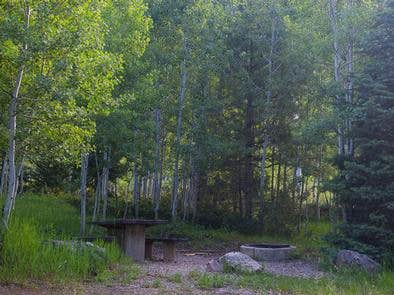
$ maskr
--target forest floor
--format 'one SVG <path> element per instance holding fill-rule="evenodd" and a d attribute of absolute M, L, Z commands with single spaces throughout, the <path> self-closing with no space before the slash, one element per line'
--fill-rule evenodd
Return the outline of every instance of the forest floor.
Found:
<path fill-rule="evenodd" d="M 70 295 L 74 294 L 99 295 L 120 295 L 139 294 L 143 295 L 168 294 L 219 294 L 224 295 L 228 294 L 249 295 L 255 294 L 280 295 L 300 294 L 327 295 L 349 294 L 353 295 L 366 294 L 391 294 L 394 286 L 394 272 L 385 272 L 374 278 L 367 274 L 351 272 L 337 273 L 322 272 L 313 263 L 300 259 L 279 263 L 264 263 L 265 272 L 253 274 L 219 274 L 206 272 L 206 264 L 210 260 L 218 257 L 231 249 L 217 251 L 213 250 L 209 251 L 190 249 L 178 250 L 176 262 L 170 263 L 165 262 L 161 259 L 162 255 L 161 251 L 156 248 L 154 253 L 155 259 L 138 266 L 137 272 L 135 274 L 135 264 L 129 263 L 125 265 L 116 265 L 105 274 L 92 280 L 83 282 L 45 283 L 41 281 L 34 284 L 22 285 L 8 285 L 0 286 L 0 294 L 15 295 L 55 295 L 59 294 Z"/>
<path fill-rule="evenodd" d="M 209 229 L 194 224 L 176 223 L 149 228 L 147 234 L 151 236 L 164 236 L 172 234 L 190 239 L 188 243 L 179 246 L 177 262 L 171 263 L 163 262 L 160 247 L 155 247 L 154 260 L 138 265 L 123 257 L 116 258 L 101 268 L 87 269 L 82 256 L 63 256 L 62 252 L 49 252 L 50 256 L 40 247 L 42 239 L 49 239 L 56 234 L 56 238 L 70 239 L 79 233 L 79 211 L 73 200 L 58 196 L 50 196 L 29 195 L 18 200 L 14 216 L 16 229 L 9 237 L 13 237 L 8 244 L 12 246 L 12 255 L 16 262 L 4 267 L 4 260 L 0 267 L 0 295 L 58 295 L 85 294 L 89 295 L 156 294 L 271 294 L 350 295 L 368 294 L 392 295 L 394 288 L 394 272 L 387 269 L 375 276 L 353 270 L 334 269 L 324 264 L 324 257 L 319 249 L 329 246 L 322 238 L 331 228 L 327 222 L 317 222 L 306 224 L 298 234 L 284 236 L 246 235 L 223 228 L 217 229 Z M 225 253 L 239 249 L 240 245 L 248 243 L 268 243 L 271 242 L 289 243 L 297 247 L 296 254 L 291 261 L 280 263 L 264 263 L 265 271 L 253 274 L 219 274 L 205 272 L 206 265 L 210 259 L 217 258 Z M 106 246 L 110 257 L 117 257 L 117 248 Z M 106 233 L 98 229 L 93 233 L 99 236 Z M 321 271 L 312 261 L 317 263 L 327 271 Z M 2 251 L 6 249 L 3 244 Z"/>
<path fill-rule="evenodd" d="M 80 284 L 75 284 L 64 286 L 39 285 L 33 288 L 24 288 L 13 285 L 0 287 L 0 294 L 20 295 L 79 294 L 97 295 L 122 294 L 222 294 L 237 294 L 241 295 L 258 294 L 289 294 L 268 290 L 263 293 L 231 284 L 230 282 L 237 279 L 235 275 L 227 275 L 222 278 L 218 275 L 206 276 L 206 265 L 212 259 L 218 258 L 224 252 L 206 251 L 182 250 L 178 251 L 176 262 L 169 263 L 163 261 L 162 256 L 161 249 L 157 247 L 154 250 L 155 260 L 146 262 L 140 266 L 141 270 L 140 276 L 135 280 L 128 282 L 119 277 L 109 277 L 101 282 L 95 282 Z M 322 277 L 326 274 L 318 270 L 316 266 L 305 261 L 297 260 L 292 261 L 272 263 L 265 263 L 264 266 L 266 272 L 276 275 L 304 278 L 313 278 L 317 279 Z"/>

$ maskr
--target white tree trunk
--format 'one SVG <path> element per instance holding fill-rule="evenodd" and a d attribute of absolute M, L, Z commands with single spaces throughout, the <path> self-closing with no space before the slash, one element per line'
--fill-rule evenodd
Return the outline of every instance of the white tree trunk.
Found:
<path fill-rule="evenodd" d="M 20 186 L 23 190 L 23 182 L 24 160 L 24 156 L 22 156 L 21 162 L 20 162 L 16 179 L 15 188 L 15 196 L 18 195 L 18 194 L 20 190 Z M 15 201 L 13 205 L 14 207 L 15 203 Z"/>
<path fill-rule="evenodd" d="M 131 190 L 132 182 L 132 178 L 126 187 L 125 192 L 125 204 L 126 202 L 125 209 L 123 215 L 123 219 L 126 219 L 127 217 L 129 205 L 130 201 L 129 203 L 129 193 Z"/>
<path fill-rule="evenodd" d="M 103 221 L 107 216 L 108 202 L 108 188 L 109 168 L 109 164 L 110 160 L 109 153 L 107 150 L 104 152 L 103 161 L 102 182 L 102 196 L 103 202 L 102 217 Z"/>
<path fill-rule="evenodd" d="M 348 35 L 347 53 L 346 57 L 347 71 L 347 82 L 346 101 L 349 107 L 351 107 L 353 103 L 353 81 L 354 63 L 353 59 L 354 51 L 354 43 L 353 39 L 354 29 L 352 26 Z M 353 139 L 351 135 L 352 127 L 352 122 L 350 118 L 347 118 L 346 122 L 347 132 L 347 155 L 353 155 Z M 350 11 L 353 7 L 353 0 L 348 0 L 347 4 Z"/>
<path fill-rule="evenodd" d="M 139 203 L 140 191 L 139 193 L 140 188 L 139 177 L 138 173 L 137 164 L 135 164 L 134 169 L 134 181 L 133 194 L 134 212 L 135 218 L 139 218 Z"/>
<path fill-rule="evenodd" d="M 323 153 L 323 145 L 321 145 L 320 149 L 319 168 L 319 173 L 317 181 L 316 201 L 316 210 L 317 220 L 321 221 L 320 220 L 321 218 L 320 205 L 320 193 L 321 193 L 320 189 L 320 185 L 322 177 L 322 171 Z"/>
<path fill-rule="evenodd" d="M 156 109 L 155 112 L 156 135 L 155 140 L 156 147 L 155 156 L 154 166 L 153 187 L 153 208 L 155 219 L 158 219 L 158 215 L 160 204 L 160 189 L 159 184 L 160 186 L 159 179 L 160 173 L 161 151 L 161 113 L 160 109 Z"/>
<path fill-rule="evenodd" d="M 187 73 L 186 62 L 184 59 L 181 66 L 181 74 L 180 93 L 178 103 L 178 112 L 177 125 L 176 140 L 176 144 L 175 149 L 176 149 L 174 170 L 173 179 L 172 193 L 171 206 L 171 215 L 173 222 L 176 218 L 177 212 L 179 177 L 179 165 L 180 143 L 181 138 L 182 118 L 183 110 L 186 91 L 187 77 Z"/>
<path fill-rule="evenodd" d="M 16 179 L 15 155 L 16 147 L 15 139 L 16 137 L 16 127 L 17 109 L 19 98 L 19 93 L 21 86 L 25 65 L 23 61 L 19 68 L 17 76 L 15 82 L 15 86 L 13 91 L 9 108 L 9 126 L 8 132 L 9 136 L 8 151 L 8 162 L 9 170 L 8 179 L 7 196 L 4 207 L 3 214 L 3 222 L 6 227 L 10 217 L 14 202 L 16 193 L 15 191 Z M 27 5 L 25 8 L 25 29 L 28 29 L 29 25 L 30 17 L 30 7 Z M 24 44 L 22 53 L 22 57 L 26 55 L 28 47 L 27 44 Z"/>
<path fill-rule="evenodd" d="M 82 154 L 81 159 L 81 182 L 80 186 L 81 210 L 80 231 L 80 235 L 83 236 L 85 235 L 86 219 L 86 198 L 87 192 L 86 194 L 87 186 L 87 181 L 88 163 L 89 155 L 87 152 L 86 154 Z"/>
<path fill-rule="evenodd" d="M 260 175 L 259 196 L 260 205 L 259 216 L 260 223 L 263 224 L 264 222 L 264 196 L 266 177 L 265 171 L 266 167 L 267 150 L 268 144 L 268 140 L 267 137 L 264 141 L 263 145 L 262 154 L 261 166 Z"/>
<path fill-rule="evenodd" d="M 329 0 L 329 15 L 332 33 L 333 37 L 334 63 L 334 80 L 339 86 L 341 82 L 340 68 L 341 60 L 339 44 L 339 35 L 337 23 L 338 23 L 337 10 L 337 0 Z M 339 123 L 337 128 L 338 138 L 338 154 L 342 156 L 345 152 L 344 135 L 342 123 Z M 339 105 L 342 99 L 339 95 L 336 95 L 336 100 Z"/>
<path fill-rule="evenodd" d="M 8 155 L 6 155 L 3 161 L 2 168 L 1 176 L 0 181 L 0 195 L 2 195 L 5 193 L 7 185 L 8 166 Z"/>

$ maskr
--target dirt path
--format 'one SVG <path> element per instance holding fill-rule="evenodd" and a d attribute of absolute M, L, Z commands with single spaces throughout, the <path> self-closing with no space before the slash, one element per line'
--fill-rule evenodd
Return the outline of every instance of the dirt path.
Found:
<path fill-rule="evenodd" d="M 222 253 L 183 251 L 178 251 L 176 262 L 169 263 L 162 260 L 162 253 L 157 249 L 154 250 L 155 261 L 146 262 L 141 266 L 142 274 L 139 278 L 128 283 L 112 283 L 104 284 L 92 283 L 59 287 L 60 286 L 52 287 L 22 288 L 15 286 L 0 287 L 0 294 L 25 295 L 39 295 L 76 294 L 97 295 L 150 294 L 214 294 L 232 294 L 245 295 L 260 294 L 250 290 L 244 289 L 237 289 L 231 286 L 216 289 L 206 290 L 200 289 L 192 277 L 193 272 L 204 272 L 206 265 L 211 259 L 218 258 Z M 319 278 L 325 274 L 318 271 L 316 267 L 303 261 L 288 261 L 290 262 L 272 263 L 265 263 L 265 270 L 273 274 L 306 278 Z M 279 293 L 270 292 L 271 295 Z"/>

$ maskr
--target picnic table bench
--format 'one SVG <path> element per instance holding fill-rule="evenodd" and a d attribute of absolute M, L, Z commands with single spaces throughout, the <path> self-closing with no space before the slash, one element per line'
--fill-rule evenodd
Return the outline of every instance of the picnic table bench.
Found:
<path fill-rule="evenodd" d="M 176 255 L 176 244 L 180 242 L 185 242 L 189 240 L 185 238 L 171 237 L 157 237 L 155 238 L 146 238 L 145 241 L 145 259 L 152 260 L 153 256 L 152 253 L 153 247 L 153 243 L 156 242 L 162 242 L 164 247 L 163 249 L 164 259 L 165 261 L 170 262 L 175 261 Z"/>
<path fill-rule="evenodd" d="M 108 234 L 116 237 L 116 240 L 126 255 L 132 257 L 135 262 L 143 262 L 145 257 L 145 229 L 146 227 L 158 225 L 168 223 L 168 220 L 156 220 L 134 219 L 119 219 L 117 220 L 109 220 L 92 222 L 92 224 L 104 227 L 108 229 Z"/>

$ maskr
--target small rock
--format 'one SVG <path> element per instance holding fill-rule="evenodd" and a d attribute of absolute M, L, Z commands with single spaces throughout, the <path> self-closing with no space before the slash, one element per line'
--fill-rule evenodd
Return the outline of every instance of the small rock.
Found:
<path fill-rule="evenodd" d="M 338 266 L 355 266 L 363 269 L 369 272 L 378 272 L 380 269 L 380 264 L 375 261 L 366 255 L 359 253 L 355 251 L 347 250 L 342 250 L 337 253 L 335 260 L 335 264 Z"/>
<path fill-rule="evenodd" d="M 223 267 L 224 268 L 228 267 L 233 270 L 245 272 L 255 272 L 260 271 L 263 269 L 262 265 L 247 255 L 240 252 L 230 252 L 219 258 L 219 262 Z"/>
<path fill-rule="evenodd" d="M 214 260 L 210 260 L 207 264 L 207 268 L 206 266 L 208 272 L 223 272 L 223 264 L 219 263 L 220 262 L 216 259 L 212 259 Z"/>

